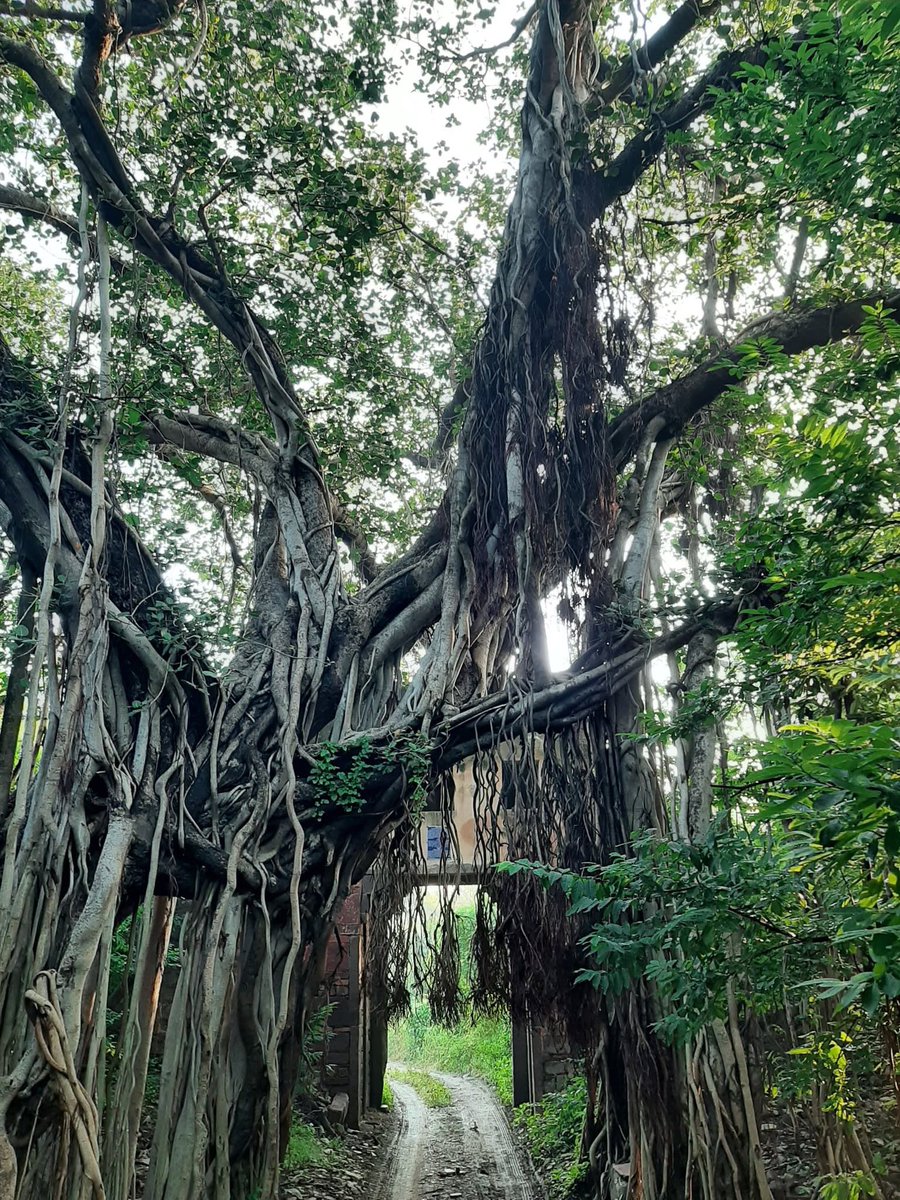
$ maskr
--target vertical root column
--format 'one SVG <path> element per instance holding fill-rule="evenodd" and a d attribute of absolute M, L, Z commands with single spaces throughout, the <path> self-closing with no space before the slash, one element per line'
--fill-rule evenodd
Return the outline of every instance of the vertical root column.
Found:
<path fill-rule="evenodd" d="M 37 976 L 34 987 L 25 993 L 25 1001 L 42 1059 L 51 1073 L 54 1088 L 59 1099 L 67 1126 L 59 1148 L 67 1146 L 69 1130 L 73 1133 L 84 1176 L 89 1183 L 94 1200 L 107 1200 L 100 1169 L 99 1128 L 97 1108 L 78 1078 L 53 972 L 43 971 Z"/>
<path fill-rule="evenodd" d="M 223 1065 L 223 1050 L 232 1016 L 236 964 L 242 931 L 244 902 L 232 896 L 216 903 L 206 890 L 199 896 L 183 930 L 184 955 L 167 1028 L 161 1076 L 158 1115 L 151 1152 L 151 1162 L 144 1194 L 147 1200 L 200 1200 L 209 1193 L 208 1184 L 212 1175 L 226 1184 L 230 1174 L 228 1146 L 220 1144 L 216 1105 L 222 1097 L 218 1084 Z M 224 1155 L 226 1167 L 223 1173 L 217 1160 Z M 222 1200 L 228 1200 L 228 1190 L 218 1193 Z"/>

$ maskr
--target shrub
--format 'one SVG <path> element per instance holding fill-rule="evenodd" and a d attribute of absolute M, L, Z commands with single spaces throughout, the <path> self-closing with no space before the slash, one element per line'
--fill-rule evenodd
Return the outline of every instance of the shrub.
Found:
<path fill-rule="evenodd" d="M 571 1081 L 563 1091 L 546 1095 L 540 1106 L 527 1106 L 515 1110 L 516 1125 L 522 1130 L 537 1171 L 545 1182 L 550 1200 L 562 1200 L 577 1193 L 579 1185 L 587 1179 L 587 1164 L 581 1159 L 581 1139 L 586 1107 L 586 1086 L 582 1077 Z"/>

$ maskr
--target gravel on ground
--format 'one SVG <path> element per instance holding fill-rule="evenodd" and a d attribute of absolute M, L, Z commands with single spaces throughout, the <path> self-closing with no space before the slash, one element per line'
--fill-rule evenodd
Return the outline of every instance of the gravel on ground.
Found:
<path fill-rule="evenodd" d="M 328 1153 L 322 1163 L 287 1176 L 281 1188 L 281 1200 L 539 1200 L 543 1193 L 525 1156 L 515 1142 L 504 1109 L 488 1085 L 474 1078 L 434 1073 L 449 1091 L 453 1102 L 447 1107 L 429 1108 L 411 1085 L 391 1080 L 394 1103 L 393 1112 L 371 1114 L 359 1132 L 349 1132 L 339 1146 Z"/>

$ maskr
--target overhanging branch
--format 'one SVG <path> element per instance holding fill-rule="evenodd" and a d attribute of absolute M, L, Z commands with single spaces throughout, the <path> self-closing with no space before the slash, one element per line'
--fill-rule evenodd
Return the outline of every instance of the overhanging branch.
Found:
<path fill-rule="evenodd" d="M 618 154 L 584 186 L 589 213 L 595 220 L 618 199 L 628 194 L 661 154 L 669 134 L 689 128 L 696 119 L 711 108 L 716 98 L 716 89 L 739 87 L 738 73 L 744 66 L 762 63 L 770 57 L 773 43 L 768 41 L 761 44 L 725 52 L 674 102 L 653 115 L 648 126 L 632 138 Z"/>
<path fill-rule="evenodd" d="M 143 414 L 143 429 L 150 443 L 159 446 L 167 446 L 213 459 L 252 473 L 263 484 L 272 482 L 278 451 L 271 442 L 259 435 L 245 431 L 218 418 L 203 414 L 186 413 L 174 415 L 147 412 Z"/>
<path fill-rule="evenodd" d="M 740 360 L 742 349 L 749 342 L 763 337 L 774 342 L 785 355 L 793 356 L 841 340 L 857 332 L 865 319 L 865 308 L 881 303 L 889 309 L 900 308 L 900 291 L 872 293 L 857 299 L 818 308 L 777 313 L 746 328 L 732 345 L 722 350 L 688 374 L 658 390 L 626 409 L 611 422 L 609 430 L 609 447 L 617 468 L 624 466 L 635 452 L 649 423 L 661 416 L 665 422 L 660 437 L 675 437 L 694 416 L 739 382 L 734 369 Z"/>
<path fill-rule="evenodd" d="M 77 86 L 74 95 L 63 86 L 49 64 L 29 46 L 15 39 L 0 36 L 0 59 L 28 75 L 59 122 L 68 143 L 73 162 L 108 223 L 129 237 L 137 251 L 160 267 L 184 289 L 187 295 L 237 350 L 273 422 L 282 448 L 292 450 L 295 458 L 320 475 L 309 429 L 278 350 L 268 333 L 218 268 L 168 223 L 147 213 L 112 143 L 89 92 Z M 328 509 L 323 495 L 323 509 Z"/>
<path fill-rule="evenodd" d="M 333 566 L 337 556 L 331 497 L 324 480 L 309 423 L 296 395 L 287 366 L 274 339 L 221 270 L 166 221 L 149 213 L 143 206 L 135 183 L 129 178 L 97 110 L 93 94 L 93 79 L 85 80 L 83 70 L 76 73 L 74 95 L 64 87 L 49 64 L 32 47 L 16 39 L 0 36 L 0 60 L 25 72 L 60 123 L 74 165 L 107 224 L 129 240 L 138 253 L 163 269 L 235 349 L 273 426 L 278 450 L 275 509 L 291 562 L 291 587 L 301 592 L 318 620 L 324 616 L 326 588 L 334 590 Z M 88 71 L 99 59 L 85 52 Z"/>
<path fill-rule="evenodd" d="M 488 57 L 514 44 L 527 29 L 537 14 L 539 7 L 538 0 L 534 1 L 520 18 L 516 20 L 509 36 L 500 42 L 488 47 L 481 47 L 465 53 L 455 53 L 454 58 L 459 62 L 464 62 L 479 57 Z"/>
<path fill-rule="evenodd" d="M 512 687 L 469 706 L 450 717 L 437 730 L 437 736 L 446 739 L 436 757 L 440 767 L 445 770 L 480 749 L 499 744 L 525 731 L 537 733 L 555 732 L 584 718 L 623 687 L 654 658 L 686 645 L 699 630 L 712 627 L 724 635 L 732 630 L 750 593 L 749 587 L 747 592 L 712 602 L 678 628 L 654 638 L 641 641 L 636 637 L 630 646 L 611 658 L 585 670 L 565 672 L 543 689 L 525 694 Z"/>
<path fill-rule="evenodd" d="M 60 209 L 50 201 L 21 189 L 0 184 L 0 207 L 9 211 L 16 212 L 25 217 L 41 221 L 64 235 L 74 248 L 80 250 L 80 236 L 77 216 Z M 117 257 L 111 257 L 112 270 L 119 276 L 127 271 L 127 264 Z M 88 235 L 92 258 L 97 259 L 96 239 L 93 235 Z"/>
<path fill-rule="evenodd" d="M 688 0 L 674 11 L 667 22 L 642 45 L 623 58 L 599 86 L 587 107 L 588 115 L 592 117 L 610 105 L 636 83 L 640 73 L 649 71 L 660 65 L 705 17 L 713 14 L 721 5 L 721 0 L 704 3 L 699 0 Z"/>
<path fill-rule="evenodd" d="M 90 17 L 90 13 L 59 7 L 49 6 L 33 3 L 33 0 L 25 0 L 20 4 L 11 3 L 10 0 L 0 0 L 0 16 L 11 18 L 31 20 L 44 20 L 79 26 L 83 26 Z"/>

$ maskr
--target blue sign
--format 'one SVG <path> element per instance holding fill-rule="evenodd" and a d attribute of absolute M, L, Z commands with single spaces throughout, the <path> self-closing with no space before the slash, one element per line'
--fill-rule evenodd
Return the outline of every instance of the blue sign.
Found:
<path fill-rule="evenodd" d="M 427 826 L 427 847 L 426 856 L 429 861 L 440 860 L 446 843 L 446 835 L 444 829 L 440 826 Z"/>

